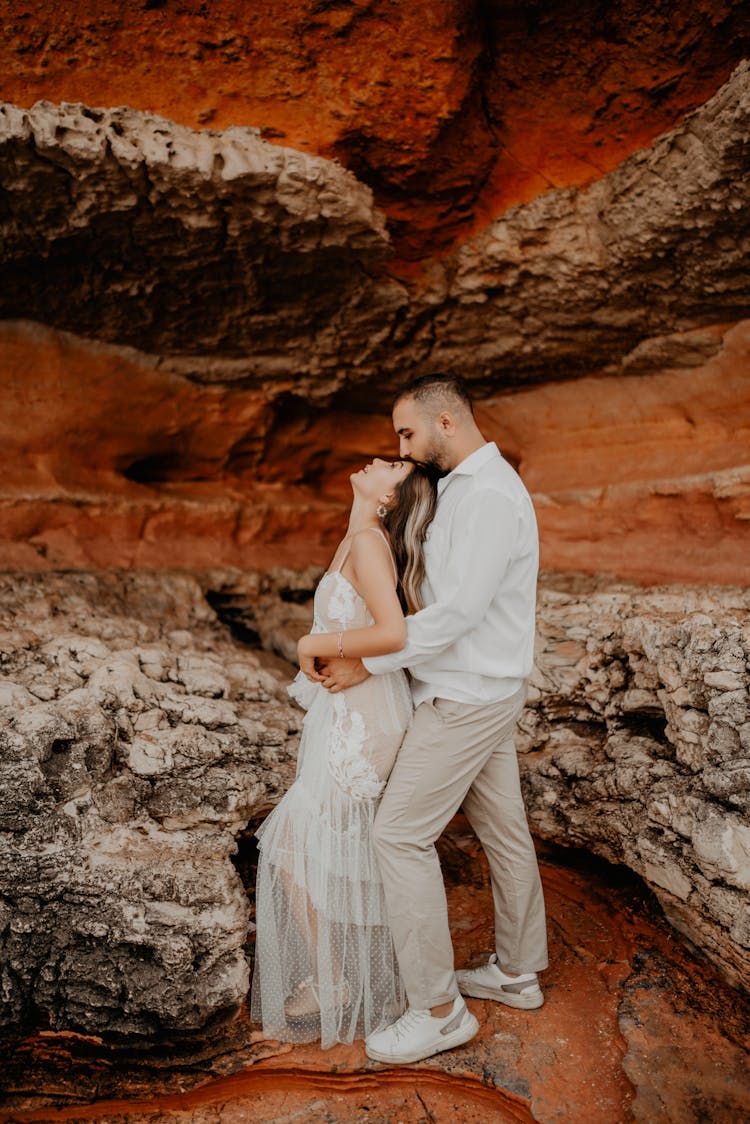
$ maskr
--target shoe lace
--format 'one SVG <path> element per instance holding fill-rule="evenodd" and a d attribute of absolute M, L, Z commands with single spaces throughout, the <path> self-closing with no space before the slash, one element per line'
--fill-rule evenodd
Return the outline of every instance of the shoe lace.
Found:
<path fill-rule="evenodd" d="M 416 1009 L 408 1008 L 396 1022 L 393 1027 L 394 1033 L 397 1040 L 408 1034 L 424 1017 L 427 1012 Z"/>

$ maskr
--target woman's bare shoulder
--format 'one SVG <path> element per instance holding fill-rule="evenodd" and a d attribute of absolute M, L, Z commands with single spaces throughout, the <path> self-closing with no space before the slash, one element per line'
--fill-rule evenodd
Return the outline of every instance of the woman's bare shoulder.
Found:
<path fill-rule="evenodd" d="M 376 527 L 368 527 L 354 533 L 351 542 L 351 552 L 352 560 L 356 563 L 357 559 L 363 559 L 381 555 L 386 558 L 392 553 L 392 547 L 385 531 Z"/>

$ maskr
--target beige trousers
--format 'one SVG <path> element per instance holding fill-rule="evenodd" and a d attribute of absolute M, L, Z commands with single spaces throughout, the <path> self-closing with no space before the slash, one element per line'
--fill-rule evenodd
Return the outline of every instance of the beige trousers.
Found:
<path fill-rule="evenodd" d="M 425 1010 L 453 999 L 458 994 L 444 885 L 435 843 L 461 805 L 489 860 L 494 903 L 496 950 L 500 967 L 511 974 L 543 970 L 548 964 L 544 902 L 536 856 L 526 820 L 513 735 L 526 695 L 526 686 L 511 697 L 494 704 L 476 706 L 439 699 L 419 704 L 398 754 L 374 822 L 374 842 L 382 876 L 395 949 L 410 1006 Z"/>

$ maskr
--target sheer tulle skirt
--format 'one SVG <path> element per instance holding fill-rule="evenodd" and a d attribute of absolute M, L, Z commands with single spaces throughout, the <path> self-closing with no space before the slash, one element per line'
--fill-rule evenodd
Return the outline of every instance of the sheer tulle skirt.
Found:
<path fill-rule="evenodd" d="M 291 1042 L 320 1040 L 324 1049 L 337 1042 L 349 1043 L 392 1021 L 403 1009 L 405 999 L 389 929 L 382 884 L 372 845 L 372 827 L 379 799 L 411 713 L 410 695 L 403 675 L 380 677 L 339 695 L 329 695 L 317 686 L 309 691 L 299 681 L 290 693 L 311 706 L 305 719 L 295 783 L 257 832 L 260 848 L 256 897 L 256 961 L 251 998 L 251 1014 L 268 1036 Z M 284 1006 L 290 996 L 313 985 L 316 1010 L 289 1018 Z"/>

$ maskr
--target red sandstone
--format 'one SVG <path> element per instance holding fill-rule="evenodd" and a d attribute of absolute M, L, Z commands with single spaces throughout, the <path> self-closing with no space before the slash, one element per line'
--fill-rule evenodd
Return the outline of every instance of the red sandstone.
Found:
<path fill-rule="evenodd" d="M 326 563 L 344 524 L 349 493 L 348 474 L 374 453 L 397 449 L 389 417 L 335 411 L 277 421 L 262 391 L 202 385 L 166 372 L 154 361 L 123 349 L 90 343 L 39 327 L 8 326 L 0 330 L 0 365 L 6 374 L 0 432 L 3 492 L 0 502 L 0 565 L 6 569 L 129 567 L 258 567 Z M 478 415 L 484 431 L 517 464 L 537 503 L 544 569 L 605 572 L 644 583 L 671 581 L 745 583 L 750 577 L 750 404 L 746 373 L 750 364 L 750 321 L 731 330 L 715 329 L 722 349 L 702 367 L 617 379 L 585 379 L 524 389 L 483 402 Z M 142 483 L 125 475 L 131 465 L 150 457 L 162 458 L 161 479 Z"/>

